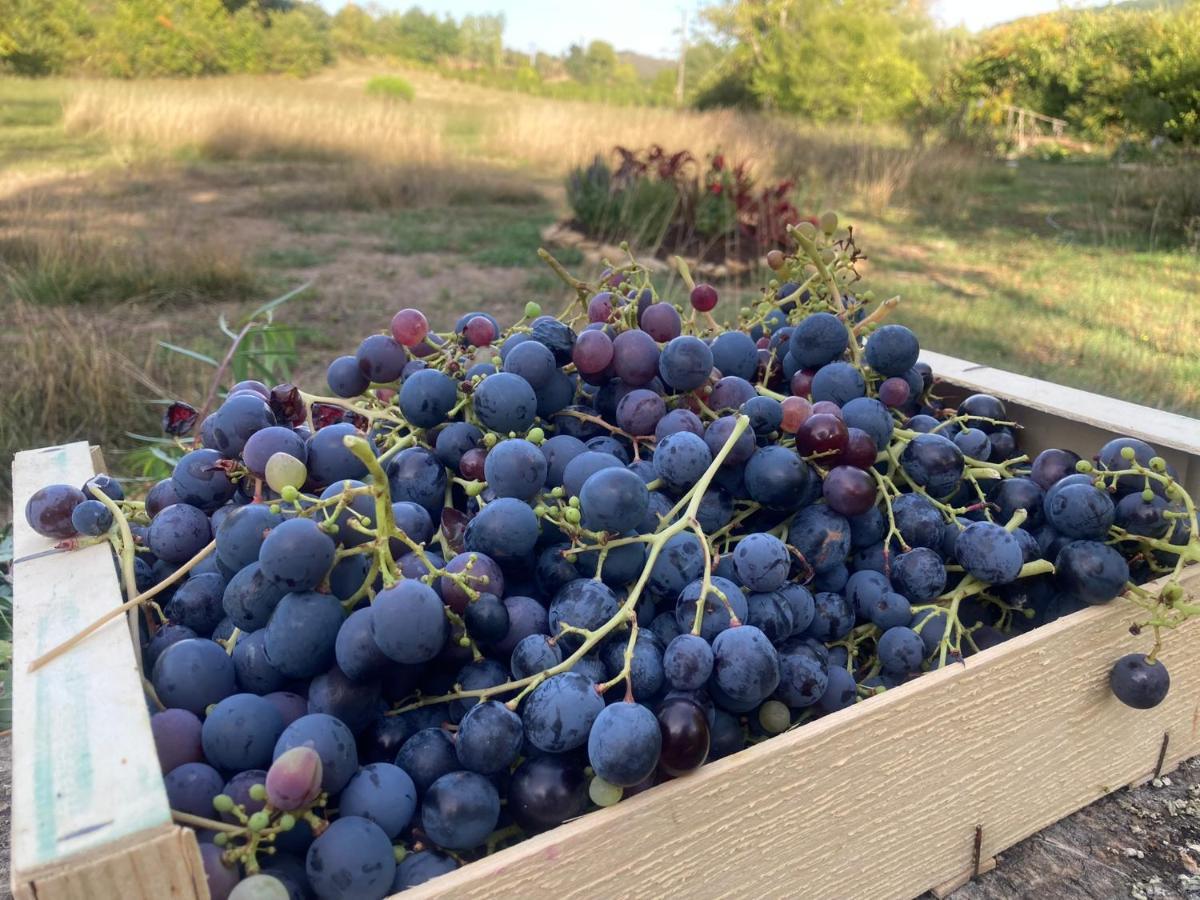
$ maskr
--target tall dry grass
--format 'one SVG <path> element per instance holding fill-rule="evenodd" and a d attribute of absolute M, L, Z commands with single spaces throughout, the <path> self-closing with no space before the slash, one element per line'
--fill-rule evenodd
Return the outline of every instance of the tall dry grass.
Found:
<path fill-rule="evenodd" d="M 444 202 L 448 196 L 491 196 L 505 179 L 486 167 L 520 165 L 539 174 L 558 177 L 618 145 L 645 147 L 653 143 L 703 156 L 718 152 L 751 163 L 762 177 L 795 180 L 800 200 L 809 208 L 850 203 L 877 214 L 920 186 L 953 186 L 971 175 L 975 164 L 968 156 L 940 147 L 914 147 L 899 128 L 811 126 L 776 117 L 725 110 L 705 112 L 564 102 L 474 88 L 448 93 L 435 82 L 417 80 L 417 100 L 402 105 L 366 94 L 363 78 L 349 76 L 300 82 L 283 79 L 241 77 L 200 82 L 160 81 L 82 84 L 67 103 L 65 121 L 69 131 L 101 135 L 133 152 L 182 152 L 213 159 L 310 159 L 360 162 L 354 178 L 377 186 L 365 192 L 407 201 Z"/>

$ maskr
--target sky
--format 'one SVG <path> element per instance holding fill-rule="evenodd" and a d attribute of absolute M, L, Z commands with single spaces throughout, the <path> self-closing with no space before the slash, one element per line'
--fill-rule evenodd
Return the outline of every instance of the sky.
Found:
<path fill-rule="evenodd" d="M 558 55 L 574 43 L 595 39 L 605 40 L 622 50 L 631 50 L 651 56 L 672 58 L 677 55 L 681 17 L 685 7 L 695 22 L 698 9 L 707 4 L 701 0 L 379 0 L 385 8 L 405 9 L 417 4 L 428 12 L 448 13 L 457 19 L 469 14 L 502 12 L 506 18 L 504 45 L 517 50 L 538 50 Z M 1052 11 L 1062 6 L 1099 6 L 1103 0 L 934 0 L 931 7 L 937 20 L 947 26 L 964 25 L 973 31 L 1022 16 Z M 322 0 L 328 8 L 335 9 L 343 5 L 343 0 Z"/>

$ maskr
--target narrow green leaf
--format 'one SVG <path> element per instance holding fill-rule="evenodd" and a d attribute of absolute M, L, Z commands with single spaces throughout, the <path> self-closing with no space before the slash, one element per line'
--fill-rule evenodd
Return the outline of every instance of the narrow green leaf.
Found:
<path fill-rule="evenodd" d="M 314 281 L 310 280 L 282 295 L 261 305 L 242 320 L 243 324 L 252 321 L 261 315 L 268 314 L 275 309 L 285 303 L 312 286 Z"/>
<path fill-rule="evenodd" d="M 219 367 L 219 362 L 211 357 L 193 350 L 175 345 L 164 341 L 159 340 L 157 343 L 164 348 L 209 365 L 215 368 Z"/>

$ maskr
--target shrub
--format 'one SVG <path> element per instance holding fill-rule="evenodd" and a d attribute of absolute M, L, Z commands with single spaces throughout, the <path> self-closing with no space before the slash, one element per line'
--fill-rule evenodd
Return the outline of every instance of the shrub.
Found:
<path fill-rule="evenodd" d="M 399 76 L 377 76 L 370 79 L 367 84 L 366 90 L 369 95 L 411 102 L 415 96 L 415 92 L 411 84 Z"/>

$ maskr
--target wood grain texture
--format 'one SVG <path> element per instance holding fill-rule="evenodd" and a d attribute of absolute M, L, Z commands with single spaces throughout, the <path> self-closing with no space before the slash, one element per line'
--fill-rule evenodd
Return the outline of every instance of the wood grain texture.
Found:
<path fill-rule="evenodd" d="M 14 887 L 14 900 L 117 900 L 210 900 L 194 833 L 189 829 L 171 825 L 145 833 L 138 833 L 63 865 L 51 866 L 32 879 Z"/>
<path fill-rule="evenodd" d="M 1154 771 L 1164 732 L 1171 733 L 1166 768 L 1200 752 L 1200 622 L 1193 621 L 1165 637 L 1163 657 L 1172 674 L 1172 690 L 1156 710 L 1135 711 L 1117 702 L 1107 686 L 1108 673 L 1116 658 L 1150 641 L 1129 636 L 1138 610 L 1119 599 L 1108 606 L 1086 609 L 938 672 L 710 765 L 688 776 L 519 844 L 403 894 L 405 900 L 438 897 L 594 898 L 632 896 L 802 896 L 809 900 L 910 898 L 962 875 L 972 868 L 975 826 L 983 825 L 982 856 L 984 860 L 1096 799 Z M 1200 570 L 1187 577 L 1191 594 L 1200 588 Z"/>
<path fill-rule="evenodd" d="M 129 836 L 172 825 L 144 701 L 138 663 L 126 620 L 115 620 L 77 648 L 34 673 L 27 672 L 30 661 L 83 628 L 122 600 L 110 547 L 99 545 L 68 553 L 53 551 L 54 541 L 35 534 L 18 511 L 14 523 L 14 631 L 12 877 L 15 886 L 70 856 L 113 844 Z M 87 443 L 76 444 L 18 453 L 14 461 L 14 507 L 20 512 L 35 489 L 54 482 L 80 485 L 95 472 Z"/>

